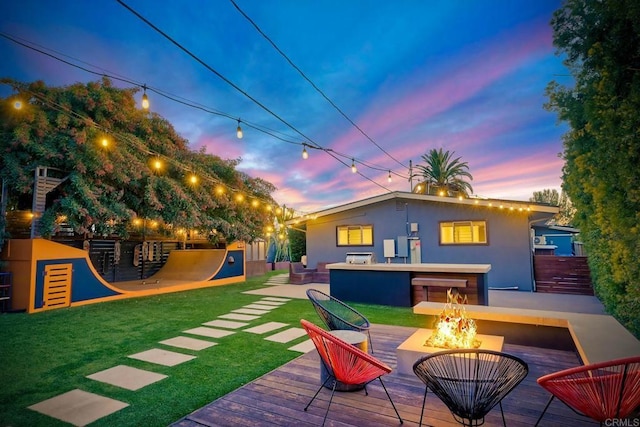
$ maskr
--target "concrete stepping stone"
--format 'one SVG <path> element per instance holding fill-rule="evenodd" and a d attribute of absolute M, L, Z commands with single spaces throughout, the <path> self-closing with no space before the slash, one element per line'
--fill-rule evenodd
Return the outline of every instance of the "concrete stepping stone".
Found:
<path fill-rule="evenodd" d="M 119 365 L 93 374 L 87 376 L 87 378 L 109 384 L 129 390 L 134 391 L 161 380 L 168 377 L 165 375 L 136 368 L 123 365 Z"/>
<path fill-rule="evenodd" d="M 288 350 L 293 351 L 295 351 L 303 353 L 307 353 L 313 350 L 315 350 L 315 346 L 312 340 L 309 339 L 293 346 L 288 348 Z"/>
<path fill-rule="evenodd" d="M 159 349 L 152 349 L 146 351 L 134 354 L 126 357 L 134 359 L 140 360 L 165 366 L 174 366 L 191 360 L 197 358 L 195 356 Z"/>
<path fill-rule="evenodd" d="M 261 299 L 263 300 L 281 302 L 286 302 L 291 301 L 291 299 L 279 297 L 265 297 Z"/>
<path fill-rule="evenodd" d="M 240 320 L 249 321 L 257 319 L 261 318 L 260 317 L 260 316 L 244 314 L 234 313 L 231 313 L 227 314 L 221 315 L 218 317 L 223 319 Z"/>
<path fill-rule="evenodd" d="M 242 322 L 238 322 L 227 320 L 223 320 L 218 319 L 205 323 L 203 323 L 204 326 L 217 327 L 225 328 L 230 329 L 235 329 L 249 325 L 247 324 L 249 323 Z"/>
<path fill-rule="evenodd" d="M 289 342 L 305 335 L 306 335 L 306 331 L 301 328 L 296 328 L 294 327 L 281 332 L 275 334 L 265 338 L 265 340 L 276 342 L 283 343 Z"/>
<path fill-rule="evenodd" d="M 28 407 L 28 408 L 46 415 L 66 422 L 76 426 L 84 426 L 129 406 L 127 403 L 77 389 L 65 393 L 54 397 Z"/>
<path fill-rule="evenodd" d="M 192 350 L 198 351 L 217 345 L 217 343 L 209 341 L 186 337 L 180 336 L 171 338 L 158 343 L 170 346 Z"/>
<path fill-rule="evenodd" d="M 289 325 L 287 323 L 275 322 L 269 322 L 267 323 L 243 330 L 244 332 L 248 332 L 256 334 L 261 334 L 273 331 L 284 327 Z"/>
<path fill-rule="evenodd" d="M 252 309 L 240 308 L 242 309 L 238 309 L 231 311 L 234 313 L 246 314 L 255 315 L 261 315 L 269 313 L 269 310 L 262 310 Z"/>
<path fill-rule="evenodd" d="M 258 304 L 265 305 L 270 305 L 276 307 L 282 306 L 283 305 L 287 303 L 283 302 L 269 301 L 260 300 L 256 303 Z"/>
<path fill-rule="evenodd" d="M 255 304 L 250 304 L 243 307 L 241 308 L 246 309 L 266 310 L 268 311 L 274 309 L 279 307 L 277 307 L 268 305 L 253 303 Z"/>
<path fill-rule="evenodd" d="M 199 327 L 183 331 L 185 333 L 196 335 L 204 336 L 212 338 L 221 338 L 235 333 L 234 331 L 222 330 L 206 327 Z"/>

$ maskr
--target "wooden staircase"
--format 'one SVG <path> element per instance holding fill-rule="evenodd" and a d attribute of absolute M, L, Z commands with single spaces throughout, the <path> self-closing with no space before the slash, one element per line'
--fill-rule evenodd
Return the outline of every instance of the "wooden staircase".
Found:
<path fill-rule="evenodd" d="M 48 193 L 54 189 L 68 178 L 68 176 L 61 178 L 54 177 L 50 175 L 50 172 L 55 172 L 59 174 L 63 172 L 58 169 L 38 166 L 35 171 L 35 176 L 33 196 L 32 211 L 33 217 L 31 225 L 31 238 L 40 237 L 39 226 L 40 218 L 44 212 L 46 207 L 46 197 Z"/>

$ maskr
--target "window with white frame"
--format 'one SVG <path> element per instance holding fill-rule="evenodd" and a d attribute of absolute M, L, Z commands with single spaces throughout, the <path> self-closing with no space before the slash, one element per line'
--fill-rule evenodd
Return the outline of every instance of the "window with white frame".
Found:
<path fill-rule="evenodd" d="M 487 230 L 486 221 L 449 221 L 440 223 L 440 245 L 462 245 L 487 244 Z"/>
<path fill-rule="evenodd" d="M 337 246 L 373 246 L 373 225 L 349 225 L 347 226 L 337 226 Z"/>

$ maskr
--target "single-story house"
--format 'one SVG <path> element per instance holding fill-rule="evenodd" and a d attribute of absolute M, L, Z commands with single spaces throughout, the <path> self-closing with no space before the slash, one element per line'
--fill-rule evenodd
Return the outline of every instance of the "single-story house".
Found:
<path fill-rule="evenodd" d="M 488 287 L 532 291 L 534 287 L 532 225 L 544 223 L 558 213 L 557 207 L 529 202 L 492 199 L 443 197 L 405 192 L 390 192 L 384 194 L 316 212 L 294 220 L 297 224 L 306 224 L 306 244 L 308 264 L 311 268 L 319 262 L 345 262 L 348 253 L 359 252 L 372 253 L 378 263 L 422 263 L 489 264 Z"/>

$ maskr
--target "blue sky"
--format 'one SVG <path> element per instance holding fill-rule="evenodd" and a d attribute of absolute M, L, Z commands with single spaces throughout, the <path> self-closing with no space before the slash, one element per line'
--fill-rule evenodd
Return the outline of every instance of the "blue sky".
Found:
<path fill-rule="evenodd" d="M 150 92 L 151 109 L 169 120 L 194 149 L 231 159 L 241 158 L 240 170 L 273 183 L 278 189 L 273 198 L 304 213 L 396 190 L 409 191 L 408 164 L 422 164 L 421 155 L 436 147 L 451 151 L 468 163 L 476 196 L 527 201 L 534 191 L 550 188 L 561 189 L 562 135 L 566 129 L 558 124 L 554 113 L 543 110 L 545 86 L 552 80 L 567 83 L 567 73 L 552 44 L 551 16 L 561 1 L 453 0 L 438 1 L 326 0 L 235 0 L 238 6 L 319 89 L 365 133 L 359 131 L 299 74 L 228 0 L 198 2 L 122 0 L 236 86 L 240 92 L 166 39 L 115 0 L 93 2 L 21 0 L 0 5 L 0 32 L 33 43 L 75 63 L 157 89 L 232 117 L 224 117 L 185 106 Z M 91 81 L 98 77 L 0 38 L 0 76 L 27 82 L 37 80 L 56 86 Z M 286 142 L 244 124 L 244 138 L 235 137 L 236 119 L 275 132 Z M 308 149 L 310 159 L 301 158 L 303 141 L 331 151 Z M 363 176 L 350 172 L 352 157 Z M 8 96 L 7 87 L 0 87 L 0 96 Z M 242 91 L 267 108 L 262 108 Z"/>

